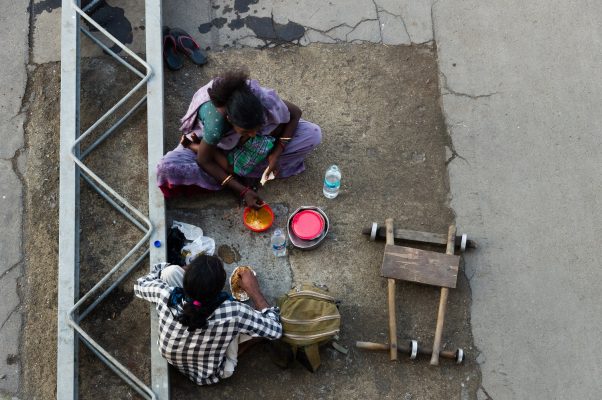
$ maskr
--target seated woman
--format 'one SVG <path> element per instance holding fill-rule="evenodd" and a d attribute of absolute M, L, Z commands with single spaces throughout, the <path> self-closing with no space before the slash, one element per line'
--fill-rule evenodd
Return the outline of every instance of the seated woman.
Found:
<path fill-rule="evenodd" d="M 279 98 L 274 90 L 261 87 L 256 80 L 249 80 L 246 73 L 239 71 L 230 71 L 208 83 L 196 92 L 186 114 L 182 119 L 181 131 L 185 132 L 179 145 L 163 157 L 157 168 L 158 184 L 166 198 L 207 190 L 219 190 L 226 186 L 242 198 L 248 206 L 258 206 L 262 201 L 244 178 L 259 178 L 267 170 L 268 174 L 272 172 L 279 178 L 285 178 L 305 171 L 304 158 L 321 142 L 321 131 L 319 126 L 301 119 L 301 110 L 295 105 Z"/>
<path fill-rule="evenodd" d="M 222 290 L 226 279 L 226 273 L 220 259 L 212 256 L 200 255 L 185 267 L 163 263 L 155 265 L 151 274 L 138 279 L 134 288 L 136 296 L 155 303 L 159 316 L 159 343 L 160 352 L 167 361 L 199 385 L 213 384 L 232 375 L 236 366 L 239 344 L 254 338 L 278 339 L 283 335 L 278 308 L 269 306 L 260 290 L 255 275 L 249 270 L 240 272 L 240 287 L 247 292 L 254 305 L 255 309 L 243 303 L 236 301 Z"/>

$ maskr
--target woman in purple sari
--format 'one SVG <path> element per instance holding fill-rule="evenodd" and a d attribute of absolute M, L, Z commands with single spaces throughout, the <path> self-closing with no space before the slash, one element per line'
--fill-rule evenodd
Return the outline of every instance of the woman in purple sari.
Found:
<path fill-rule="evenodd" d="M 208 190 L 217 191 L 227 187 L 243 199 L 247 205 L 259 207 L 263 201 L 249 183 L 255 181 L 264 174 L 274 173 L 278 178 L 285 178 L 304 172 L 304 158 L 321 142 L 321 129 L 317 125 L 301 119 L 301 110 L 295 105 L 281 99 L 274 90 L 261 87 L 256 80 L 249 80 L 246 72 L 234 71 L 214 79 L 196 92 L 186 114 L 182 119 L 181 130 L 184 134 L 178 146 L 163 157 L 157 168 L 158 184 L 166 198 Z"/>

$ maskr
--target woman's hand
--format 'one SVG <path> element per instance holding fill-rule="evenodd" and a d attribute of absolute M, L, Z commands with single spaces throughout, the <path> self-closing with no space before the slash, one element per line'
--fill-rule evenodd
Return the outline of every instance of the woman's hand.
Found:
<path fill-rule="evenodd" d="M 240 288 L 244 290 L 249 296 L 254 304 L 256 310 L 261 310 L 270 306 L 265 299 L 261 291 L 256 277 L 254 273 L 250 270 L 246 269 L 238 273 L 240 277 Z"/>
<path fill-rule="evenodd" d="M 183 147 L 188 148 L 192 143 L 192 142 L 186 135 L 182 135 L 179 142 Z"/>
<path fill-rule="evenodd" d="M 189 149 L 198 154 L 198 150 L 200 145 L 200 142 L 196 142 L 195 140 L 191 140 L 185 135 L 182 135 L 181 139 L 180 140 L 180 144 L 184 147 Z M 196 137 L 194 136 L 193 135 L 193 139 Z"/>
<path fill-rule="evenodd" d="M 240 288 L 244 290 L 248 294 L 255 293 L 259 291 L 259 285 L 256 277 L 252 270 L 248 269 L 244 269 L 240 268 L 243 270 L 237 273 L 240 277 Z"/>
<path fill-rule="evenodd" d="M 278 144 L 277 143 L 273 150 L 268 156 L 268 169 L 265 176 L 269 176 L 269 175 L 272 171 L 276 177 L 278 175 L 279 165 L 279 158 L 283 151 L 282 147 Z"/>
<path fill-rule="evenodd" d="M 248 190 L 245 194 L 244 197 L 244 201 L 246 205 L 255 209 L 257 209 L 261 208 L 264 204 L 263 200 L 261 199 L 257 193 L 252 190 Z"/>

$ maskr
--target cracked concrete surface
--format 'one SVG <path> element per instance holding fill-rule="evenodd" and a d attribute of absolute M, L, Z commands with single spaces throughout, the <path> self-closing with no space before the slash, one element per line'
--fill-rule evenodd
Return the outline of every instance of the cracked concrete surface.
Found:
<path fill-rule="evenodd" d="M 388 45 L 427 43 L 433 41 L 431 17 L 432 0 L 423 0 L 418 2 L 385 0 L 357 0 L 351 8 L 348 1 L 341 0 L 326 2 L 319 0 L 304 1 L 301 7 L 298 1 L 291 0 L 243 2 L 245 7 L 232 6 L 231 1 L 225 0 L 200 1 L 185 0 L 180 7 L 164 8 L 164 20 L 166 25 L 182 27 L 197 38 L 202 47 L 217 50 L 232 47 L 247 47 L 264 48 L 286 43 L 291 43 L 305 46 L 314 43 L 378 43 Z M 273 35 L 266 36 L 265 32 L 271 25 L 288 27 L 282 30 L 287 33 L 294 28 L 296 33 L 302 31 L 302 35 L 289 36 Z M 249 21 L 262 22 L 253 24 Z"/>
<path fill-rule="evenodd" d="M 308 45 L 312 43 L 379 43 L 387 45 L 420 44 L 433 42 L 431 7 L 434 0 L 357 0 L 350 8 L 348 0 L 334 0 L 327 2 L 320 0 L 306 0 L 301 5 L 295 0 L 261 0 L 234 2 L 227 0 L 180 0 L 176 6 L 168 2 L 164 2 L 163 19 L 166 26 L 183 28 L 198 41 L 202 48 L 216 50 L 234 47 L 268 48 L 284 44 Z M 55 39 L 60 36 L 60 1 L 33 0 L 32 35 L 33 42 L 32 63 L 41 64 L 60 60 L 60 41 Z M 103 0 L 98 9 L 102 14 L 110 32 L 118 32 L 133 51 L 141 53 L 145 51 L 144 37 L 145 21 L 143 2 L 132 0 Z M 86 37 L 82 37 L 82 54 L 87 57 L 100 55 L 101 51 Z"/>
<path fill-rule="evenodd" d="M 19 280 L 23 274 L 22 233 L 23 200 L 23 186 L 21 176 L 25 161 L 23 124 L 25 119 L 22 107 L 22 100 L 25 92 L 27 77 L 26 67 L 29 54 L 28 48 L 29 20 L 26 3 L 14 0 L 0 2 L 0 34 L 3 39 L 3 45 L 0 49 L 0 57 L 3 61 L 3 67 L 0 73 L 0 140 L 3 144 L 0 148 L 0 224 L 2 231 L 0 242 L 0 291 L 2 298 L 0 305 L 0 397 L 12 397 L 19 394 L 20 374 L 20 359 L 19 354 L 22 319 L 20 304 Z"/>
<path fill-rule="evenodd" d="M 602 304 L 599 294 L 602 222 L 602 154 L 601 149 L 602 115 L 599 110 L 602 99 L 602 39 L 599 28 L 602 17 L 602 4 L 581 0 L 569 3 L 557 0 L 525 2 L 517 0 L 494 2 L 447 0 L 436 3 L 433 14 L 443 95 L 442 104 L 454 151 L 463 158 L 451 157 L 448 164 L 453 207 L 458 227 L 479 242 L 479 251 L 466 254 L 466 267 L 473 294 L 471 317 L 475 342 L 481 353 L 477 360 L 481 366 L 482 386 L 477 395 L 477 399 L 598 399 L 601 391 Z"/>

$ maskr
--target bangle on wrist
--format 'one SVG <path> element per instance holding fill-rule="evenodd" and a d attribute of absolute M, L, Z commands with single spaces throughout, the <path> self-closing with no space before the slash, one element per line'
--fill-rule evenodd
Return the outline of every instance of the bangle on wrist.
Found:
<path fill-rule="evenodd" d="M 222 181 L 221 185 L 222 187 L 226 185 L 233 177 L 233 175 L 231 174 L 229 175 Z"/>
<path fill-rule="evenodd" d="M 239 195 L 240 197 L 244 197 L 246 194 L 247 193 L 251 190 L 250 187 L 245 187 L 240 193 Z"/>

